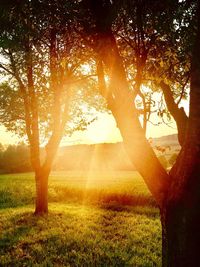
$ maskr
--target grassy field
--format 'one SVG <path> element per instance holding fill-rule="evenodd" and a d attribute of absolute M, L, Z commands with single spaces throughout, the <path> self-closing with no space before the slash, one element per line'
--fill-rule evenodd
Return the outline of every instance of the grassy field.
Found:
<path fill-rule="evenodd" d="M 100 173 L 60 172 L 51 174 L 49 185 L 49 215 L 37 218 L 33 214 L 34 209 L 35 187 L 33 174 L 22 174 L 0 175 L 0 266 L 107 266 L 161 266 L 161 230 L 158 210 L 140 176 L 136 172 Z"/>

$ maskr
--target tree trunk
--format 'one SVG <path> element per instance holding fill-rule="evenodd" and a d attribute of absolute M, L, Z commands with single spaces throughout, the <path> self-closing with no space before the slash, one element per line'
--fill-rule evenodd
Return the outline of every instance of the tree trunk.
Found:
<path fill-rule="evenodd" d="M 200 170 L 199 153 L 195 153 L 195 150 L 189 150 L 189 146 L 186 152 L 189 156 L 190 160 L 187 158 L 186 162 L 182 161 L 186 158 L 182 152 L 177 160 L 182 164 L 178 164 L 171 174 L 173 178 L 169 192 L 166 198 L 165 206 L 161 209 L 162 237 L 163 244 L 162 251 L 163 267 L 196 267 L 200 266 L 199 253 L 200 255 L 200 233 L 199 229 L 200 223 L 200 211 L 199 207 L 200 201 L 200 186 L 199 182 L 200 176 Z"/>
<path fill-rule="evenodd" d="M 41 171 L 36 172 L 35 176 L 36 186 L 36 200 L 35 213 L 36 215 L 43 214 L 47 214 L 48 212 L 48 183 L 49 171 L 43 170 L 39 170 Z"/>
<path fill-rule="evenodd" d="M 200 233 L 199 229 L 200 221 L 200 215 L 199 206 L 191 206 L 186 205 L 182 202 L 183 203 L 173 203 L 167 207 L 165 211 L 163 210 L 161 211 L 162 233 L 162 240 L 163 244 L 162 251 L 162 267 L 196 267 L 200 266 L 199 254 L 200 252 Z"/>
<path fill-rule="evenodd" d="M 99 90 L 105 92 L 104 95 L 108 101 L 109 108 L 112 112 L 123 139 L 126 151 L 134 165 L 143 177 L 150 191 L 155 198 L 159 206 L 162 206 L 163 201 L 170 182 L 168 174 L 162 166 L 149 143 L 146 139 L 144 129 L 142 128 L 138 118 L 138 113 L 135 107 L 134 101 L 127 82 L 126 75 L 121 56 L 120 55 L 113 35 L 110 31 L 109 33 L 99 35 L 98 44 L 96 50 L 100 59 L 110 72 L 110 84 L 108 88 Z M 100 81 L 100 88 L 105 86 L 101 77 L 98 77 Z M 103 76 L 103 74 L 100 75 L 99 65 L 98 72 L 98 76 Z"/>
<path fill-rule="evenodd" d="M 200 133 L 200 55 L 199 51 L 200 43 L 200 1 L 198 1 L 197 16 L 198 20 L 196 38 L 194 46 L 192 62 L 190 88 L 190 110 L 185 141 L 176 163 L 170 172 L 173 179 L 168 192 L 166 207 L 161 211 L 163 242 L 163 267 L 196 267 L 200 266 L 200 214 Z"/>

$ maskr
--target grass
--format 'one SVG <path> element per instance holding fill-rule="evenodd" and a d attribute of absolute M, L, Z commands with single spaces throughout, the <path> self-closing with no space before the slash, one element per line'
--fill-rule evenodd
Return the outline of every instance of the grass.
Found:
<path fill-rule="evenodd" d="M 53 173 L 50 178 L 49 187 L 50 212 L 48 216 L 38 217 L 33 216 L 34 186 L 34 179 L 32 174 L 0 175 L 0 266 L 106 266 L 161 266 L 161 230 L 158 210 L 140 176 L 135 172 L 124 172 L 100 174 L 73 172 L 63 173 Z"/>
<path fill-rule="evenodd" d="M 66 172 L 53 172 L 49 179 L 49 202 L 58 202 L 87 203 L 98 205 L 129 205 L 133 206 L 140 205 L 144 206 L 146 205 L 155 207 L 155 203 L 144 183 L 142 179 L 137 172 L 120 172 L 100 173 L 102 174 L 96 173 Z M 23 206 L 34 202 L 35 194 L 35 183 L 33 173 L 26 173 L 24 174 L 16 174 L 0 175 L 0 208 Z"/>

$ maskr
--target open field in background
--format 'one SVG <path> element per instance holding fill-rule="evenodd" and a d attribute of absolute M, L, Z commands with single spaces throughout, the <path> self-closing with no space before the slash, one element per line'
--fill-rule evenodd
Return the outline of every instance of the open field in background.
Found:
<path fill-rule="evenodd" d="M 53 172 L 50 178 L 49 185 L 49 193 L 50 209 L 49 216 L 36 218 L 33 214 L 34 208 L 35 187 L 33 173 L 22 174 L 0 175 L 0 266 L 116 266 L 161 266 L 161 230 L 158 210 L 143 181 L 137 172 L 88 173 L 84 172 Z"/>
<path fill-rule="evenodd" d="M 155 206 L 155 203 L 150 194 L 143 180 L 137 172 L 101 172 L 90 172 L 73 171 L 69 172 L 52 172 L 49 181 L 49 202 L 64 202 L 91 203 L 100 205 L 104 204 L 129 205 L 148 205 Z M 35 186 L 34 175 L 31 173 L 22 173 L 14 174 L 0 175 L 0 207 L 14 207 L 33 203 L 35 196 Z"/>
<path fill-rule="evenodd" d="M 88 170 L 92 170 L 103 174 L 107 173 L 112 176 L 111 172 L 113 172 L 132 171 L 136 170 L 129 158 L 122 142 L 116 143 L 109 143 L 87 144 L 83 144 L 67 146 L 61 146 L 59 149 L 51 170 L 57 171 L 70 172 L 68 171 L 75 172 L 80 177 L 80 173 L 75 170 L 82 170 L 82 178 Z M 0 174 L 10 173 L 31 172 L 30 155 L 29 147 L 23 144 L 9 146 L 0 151 Z M 178 142 L 177 135 L 173 135 L 165 136 L 157 138 L 149 139 L 149 141 L 158 157 L 161 163 L 166 169 L 170 169 L 174 162 L 180 150 L 180 146 Z M 41 158 L 45 155 L 44 147 L 41 151 Z"/>

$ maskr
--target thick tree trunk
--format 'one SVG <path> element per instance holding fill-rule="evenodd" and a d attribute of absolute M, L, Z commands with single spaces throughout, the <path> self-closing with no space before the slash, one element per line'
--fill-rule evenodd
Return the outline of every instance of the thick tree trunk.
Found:
<path fill-rule="evenodd" d="M 161 214 L 163 231 L 163 267 L 196 267 L 200 266 L 200 228 L 200 152 L 200 73 L 200 56 L 199 52 L 200 42 L 200 1 L 198 1 L 198 7 L 197 11 L 198 25 L 195 45 L 194 46 L 191 72 L 190 95 L 190 114 L 188 120 L 188 125 L 184 145 L 176 163 L 171 170 L 171 174 L 173 178 L 170 186 L 166 208 L 161 210 Z"/>
<path fill-rule="evenodd" d="M 200 233 L 199 229 L 200 223 L 200 211 L 199 207 L 200 203 L 200 155 L 195 146 L 189 146 L 188 143 L 179 156 L 177 164 L 173 169 L 171 173 L 173 179 L 167 196 L 165 205 L 161 210 L 162 235 L 163 245 L 163 267 L 196 267 L 200 266 L 199 253 L 200 255 Z"/>
<path fill-rule="evenodd" d="M 198 1 L 197 18 L 198 19 L 196 39 L 193 52 L 190 87 L 190 111 L 188 121 L 187 133 L 183 147 L 176 163 L 173 167 L 171 173 L 173 180 L 170 187 L 166 209 L 161 212 L 163 231 L 163 267 L 196 267 L 200 266 L 200 228 L 200 163 L 200 84 L 200 56 L 199 52 L 200 42 L 200 1 Z"/>
<path fill-rule="evenodd" d="M 35 177 L 36 185 L 36 198 L 35 213 L 36 215 L 48 213 L 48 183 L 49 171 L 41 170 L 37 172 L 36 173 Z"/>
<path fill-rule="evenodd" d="M 162 240 L 163 244 L 162 251 L 162 267 L 196 267 L 200 266 L 199 253 L 200 255 L 200 233 L 199 229 L 200 221 L 200 215 L 199 206 L 195 206 L 191 207 L 182 203 L 172 203 L 172 205 L 169 205 L 166 209 L 161 211 L 162 233 Z"/>

